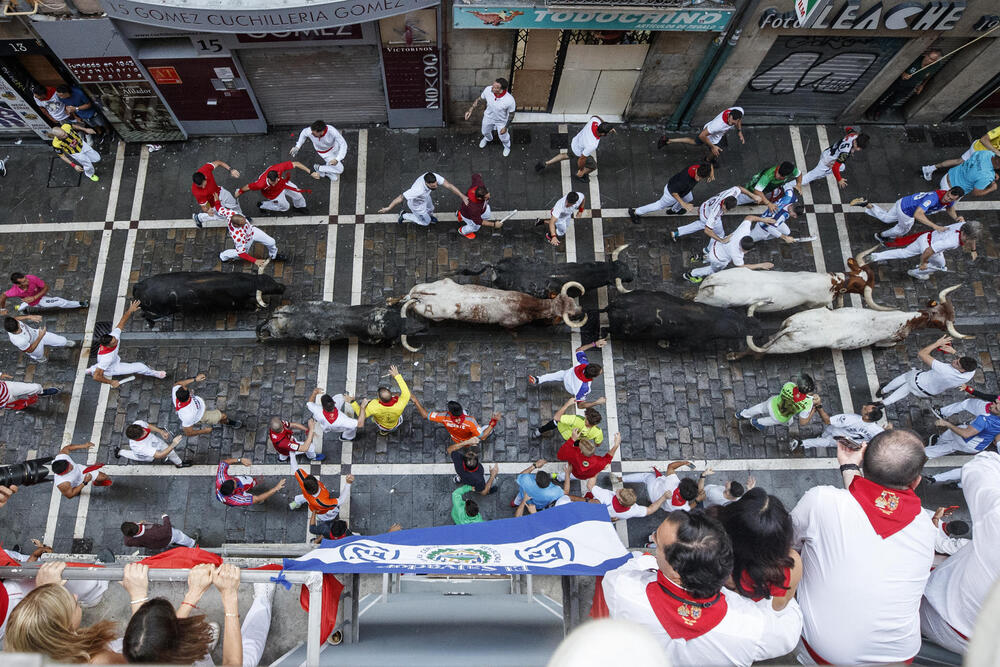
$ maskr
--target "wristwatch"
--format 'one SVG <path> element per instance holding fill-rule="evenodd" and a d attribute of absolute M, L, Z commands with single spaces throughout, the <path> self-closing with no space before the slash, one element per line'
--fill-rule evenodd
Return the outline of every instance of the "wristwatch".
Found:
<path fill-rule="evenodd" d="M 840 466 L 839 468 L 842 473 L 850 470 L 854 470 L 860 473 L 861 471 L 860 466 L 854 463 L 847 463 Z"/>

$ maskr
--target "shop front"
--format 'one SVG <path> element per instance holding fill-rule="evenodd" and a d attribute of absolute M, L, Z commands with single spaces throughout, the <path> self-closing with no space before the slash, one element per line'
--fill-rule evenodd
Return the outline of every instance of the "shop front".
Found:
<path fill-rule="evenodd" d="M 641 7 L 558 6 L 551 3 L 547 5 L 487 6 L 455 4 L 452 9 L 453 29 L 503 31 L 510 32 L 513 53 L 510 78 L 519 110 L 567 116 L 600 115 L 608 120 L 627 117 L 644 79 L 652 70 L 689 67 L 684 55 L 669 47 L 667 42 L 678 33 L 702 33 L 705 46 L 710 41 L 709 34 L 723 31 L 735 10 L 726 6 L 707 9 L 658 8 L 648 4 Z"/>

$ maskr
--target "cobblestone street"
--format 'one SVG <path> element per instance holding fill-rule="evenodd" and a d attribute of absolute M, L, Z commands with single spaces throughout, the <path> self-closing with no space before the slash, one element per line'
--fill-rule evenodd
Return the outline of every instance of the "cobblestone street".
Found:
<path fill-rule="evenodd" d="M 84 344 L 83 348 L 54 350 L 48 363 L 36 363 L 5 341 L 0 346 L 0 369 L 17 379 L 59 387 L 63 392 L 23 411 L 0 410 L 0 464 L 56 454 L 62 444 L 92 441 L 98 445 L 73 457 L 102 465 L 115 484 L 66 500 L 49 485 L 22 488 L 0 515 L 0 533 L 9 547 L 42 537 L 59 552 L 126 552 L 118 525 L 124 520 L 158 520 L 162 512 L 187 533 L 201 528 L 205 547 L 237 542 L 299 543 L 306 539 L 308 513 L 287 508 L 298 488 L 266 437 L 270 416 L 306 421 L 306 401 L 314 387 L 372 397 L 393 363 L 428 410 L 458 399 L 481 423 L 495 410 L 504 416 L 482 448 L 484 462 L 500 464 L 500 491 L 480 503 L 486 519 L 509 517 L 515 475 L 540 456 L 554 462 L 559 438 L 530 438 L 530 430 L 560 408 L 566 393 L 552 384 L 529 388 L 527 375 L 570 367 L 573 348 L 600 335 L 597 313 L 579 334 L 564 326 L 530 326 L 516 331 L 436 325 L 416 341 L 421 351 L 346 342 L 323 344 L 256 342 L 255 329 L 268 315 L 264 311 L 164 319 L 151 328 L 137 315 L 125 329 L 121 357 L 167 371 L 165 380 L 142 376 L 116 390 L 84 376 L 94 326 L 120 319 L 137 281 L 155 274 L 183 270 L 253 271 L 247 263 L 222 264 L 218 253 L 232 244 L 220 221 L 195 228 L 189 175 L 207 161 L 222 159 L 242 172 L 238 180 L 217 169 L 218 183 L 232 192 L 287 155 L 294 133 L 284 128 L 264 136 L 194 139 L 148 154 L 140 144 L 102 145 L 97 184 L 80 178 L 39 142 L 11 147 L 0 205 L 0 258 L 5 270 L 39 274 L 58 296 L 91 300 L 90 309 L 44 314 L 47 328 Z M 684 294 L 693 290 L 680 276 L 702 245 L 701 235 L 672 242 L 668 232 L 691 216 L 651 216 L 634 226 L 626 209 L 656 200 L 669 177 L 701 156 L 693 147 L 656 149 L 657 128 L 625 125 L 600 145 L 599 168 L 588 184 L 570 180 L 569 161 L 536 174 L 532 165 L 566 146 L 576 126 L 516 126 L 512 156 L 502 159 L 496 142 L 480 151 L 477 133 L 443 130 L 346 129 L 346 169 L 338 183 L 296 177 L 298 187 L 308 188 L 308 215 L 257 214 L 257 193 L 242 196 L 241 204 L 289 259 L 266 268 L 287 290 L 268 307 L 322 299 L 351 304 L 378 304 L 451 272 L 518 255 L 560 262 L 605 259 L 620 245 L 637 278 L 630 287 Z M 940 333 L 919 330 L 896 348 L 725 359 L 745 344 L 737 340 L 668 347 L 616 339 L 590 357 L 606 366 L 590 397 L 608 397 L 601 408 L 607 444 L 620 431 L 623 444 L 611 472 L 644 471 L 681 458 L 718 471 L 712 483 L 752 476 L 791 507 L 806 488 L 839 480 L 833 449 L 789 452 L 788 438 L 820 434 L 819 417 L 802 429 L 739 432 L 733 412 L 764 400 L 802 370 L 813 375 L 830 414 L 859 410 L 879 385 L 918 363 L 915 353 Z M 807 215 L 792 226 L 794 236 L 818 236 L 812 244 L 768 243 L 753 250 L 747 262 L 772 261 L 779 270 L 842 270 L 848 257 L 870 247 L 881 224 L 845 202 L 861 195 L 883 205 L 932 186 L 921 178 L 919 165 L 960 155 L 985 127 L 867 128 L 873 144 L 850 160 L 843 191 L 831 179 L 814 181 L 806 190 Z M 324 463 L 310 466 L 335 491 L 350 473 L 357 477 L 341 512 L 356 533 L 375 534 L 397 522 L 407 527 L 449 524 L 453 478 L 446 432 L 409 407 L 401 430 L 380 438 L 371 424 L 351 443 L 327 437 Z M 918 309 L 946 286 L 962 284 L 952 296 L 959 330 L 977 337 L 956 343 L 959 352 L 979 359 L 978 388 L 997 389 L 993 359 L 1000 359 L 998 245 L 988 232 L 975 261 L 959 250 L 948 253 L 948 271 L 921 283 L 905 275 L 913 264 L 902 261 L 879 264 L 874 297 L 881 304 Z M 139 418 L 180 433 L 170 396 L 171 384 L 202 371 L 209 379 L 194 386 L 195 394 L 244 423 L 184 441 L 182 454 L 194 467 L 129 462 L 114 457 L 126 425 Z M 730 144 L 713 183 L 698 185 L 696 203 L 786 158 L 807 171 L 843 130 L 837 126 L 746 127 L 747 144 Z M 456 196 L 442 188 L 434 193 L 440 222 L 428 228 L 396 224 L 396 214 L 376 213 L 428 169 L 440 173 L 464 192 L 473 172 L 481 172 L 491 192 L 495 219 L 516 208 L 519 212 L 498 232 L 484 227 L 473 242 L 457 235 Z M 268 502 L 246 510 L 225 507 L 214 498 L 215 469 L 220 457 L 249 457 L 264 489 L 285 477 L 287 486 Z M 571 187 L 587 195 L 586 214 L 571 226 L 563 246 L 552 248 L 535 222 Z M 888 420 L 928 435 L 935 431 L 928 405 L 912 399 L 888 408 Z M 994 195 L 959 202 L 958 213 L 996 230 L 1000 205 Z M 642 546 L 661 514 L 618 527 L 631 546 Z M 926 507 L 964 503 L 959 490 L 919 487 Z M 613 287 L 583 297 L 586 308 L 595 311 L 618 295 Z M 743 207 L 724 219 L 728 231 L 760 207 Z M 933 460 L 935 470 L 959 465 L 966 457 Z M 296 159 L 311 165 L 315 158 L 308 145 Z M 776 327 L 781 317 L 767 316 L 765 326 Z M 602 485 L 621 484 L 602 473 Z"/>

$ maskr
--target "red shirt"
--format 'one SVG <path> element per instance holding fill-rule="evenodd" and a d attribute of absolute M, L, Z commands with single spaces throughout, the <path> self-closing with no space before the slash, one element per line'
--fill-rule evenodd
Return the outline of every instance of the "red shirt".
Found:
<path fill-rule="evenodd" d="M 579 479 L 588 479 L 594 477 L 611 463 L 612 457 L 610 453 L 603 456 L 584 456 L 579 448 L 572 439 L 567 439 L 557 452 L 557 459 L 570 463 L 573 475 Z"/>
<path fill-rule="evenodd" d="M 199 205 L 213 203 L 217 200 L 220 189 L 216 183 L 214 177 L 214 166 L 210 163 L 206 163 L 196 171 L 202 174 L 207 178 L 202 186 L 192 183 L 191 189 L 192 193 Z"/>
<path fill-rule="evenodd" d="M 471 179 L 471 185 L 467 191 L 468 203 L 461 206 L 459 210 L 460 217 L 465 220 L 469 220 L 476 224 L 482 224 L 482 216 L 487 206 L 486 200 L 479 200 L 475 195 L 475 191 L 480 187 L 486 187 L 480 173 L 474 173 Z"/>
<path fill-rule="evenodd" d="M 246 187 L 247 190 L 254 190 L 261 191 L 265 199 L 271 200 L 279 196 L 283 190 L 285 190 L 289 181 L 289 174 L 294 168 L 293 164 L 290 160 L 285 162 L 276 164 L 269 167 L 259 176 L 257 180 Z M 267 174 L 271 171 L 275 171 L 279 173 L 279 177 L 275 184 L 269 184 L 267 180 Z"/>
<path fill-rule="evenodd" d="M 284 456 L 288 456 L 293 451 L 297 451 L 298 443 L 294 437 L 294 434 L 287 421 L 282 420 L 283 428 L 282 432 L 276 433 L 269 429 L 269 435 L 273 446 L 278 453 Z"/>

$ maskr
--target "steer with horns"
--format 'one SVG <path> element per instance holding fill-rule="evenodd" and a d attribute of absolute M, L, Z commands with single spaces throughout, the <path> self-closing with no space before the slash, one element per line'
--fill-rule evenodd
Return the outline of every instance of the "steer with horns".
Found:
<path fill-rule="evenodd" d="M 330 342 L 355 337 L 362 343 L 374 345 L 395 343 L 404 332 L 414 336 L 427 331 L 426 323 L 416 318 L 401 319 L 399 306 L 349 305 L 325 301 L 306 301 L 279 307 L 257 329 L 258 341 L 302 340 L 313 342 Z"/>
<path fill-rule="evenodd" d="M 562 286 L 559 295 L 551 299 L 541 299 L 519 292 L 502 290 L 476 285 L 461 285 L 445 277 L 435 282 L 415 285 L 402 300 L 401 318 L 406 319 L 411 310 L 424 318 L 435 321 L 449 320 L 480 324 L 493 324 L 512 329 L 534 321 L 546 321 L 555 322 L 561 319 L 570 327 L 579 328 L 587 322 L 586 314 L 579 320 L 570 319 L 582 312 L 580 306 L 567 292 L 571 288 L 584 292 L 583 286 L 574 282 L 568 282 Z M 407 343 L 406 333 L 400 336 L 402 345 L 412 351 L 418 350 Z"/>
<path fill-rule="evenodd" d="M 221 313 L 267 307 L 263 295 L 279 295 L 284 293 L 285 285 L 277 282 L 272 277 L 256 273 L 204 272 L 173 272 L 155 275 L 144 279 L 135 284 L 132 291 L 133 297 L 140 301 L 144 317 L 151 327 L 155 321 L 177 313 L 205 313 L 216 315 Z"/>
<path fill-rule="evenodd" d="M 580 283 L 586 291 L 613 284 L 621 293 L 629 292 L 622 283 L 631 283 L 634 279 L 632 268 L 618 257 L 629 245 L 622 245 L 612 252 L 610 261 L 559 263 L 533 258 L 521 257 L 504 258 L 495 264 L 486 264 L 477 269 L 462 269 L 450 275 L 479 276 L 488 269 L 492 270 L 491 284 L 494 288 L 522 292 L 538 298 L 548 298 L 558 293 L 567 282 Z"/>
<path fill-rule="evenodd" d="M 874 302 L 872 295 L 875 277 L 874 270 L 852 258 L 848 260 L 848 271 L 831 273 L 805 272 L 754 271 L 740 267 L 723 270 L 706 278 L 693 296 L 694 302 L 723 307 L 746 307 L 758 302 L 757 312 L 779 312 L 800 307 L 815 308 L 822 307 L 831 308 L 835 298 L 842 307 L 844 294 L 862 294 L 870 307 L 876 310 L 885 310 Z"/>
<path fill-rule="evenodd" d="M 941 290 L 937 301 L 930 301 L 926 308 L 913 312 L 897 310 L 875 310 L 859 308 L 841 308 L 833 310 L 817 308 L 795 313 L 783 321 L 778 332 L 772 335 L 767 342 L 759 346 L 754 343 L 752 336 L 747 336 L 747 350 L 738 354 L 730 354 L 729 359 L 737 359 L 750 354 L 793 354 L 821 348 L 845 350 L 863 348 L 871 346 L 890 347 L 905 339 L 912 331 L 923 328 L 935 328 L 946 330 L 952 337 L 965 339 L 974 337 L 959 333 L 954 326 L 955 310 L 948 298 L 949 294 L 961 286 L 957 285 Z M 756 303 L 747 310 L 752 317 L 757 307 Z"/>

